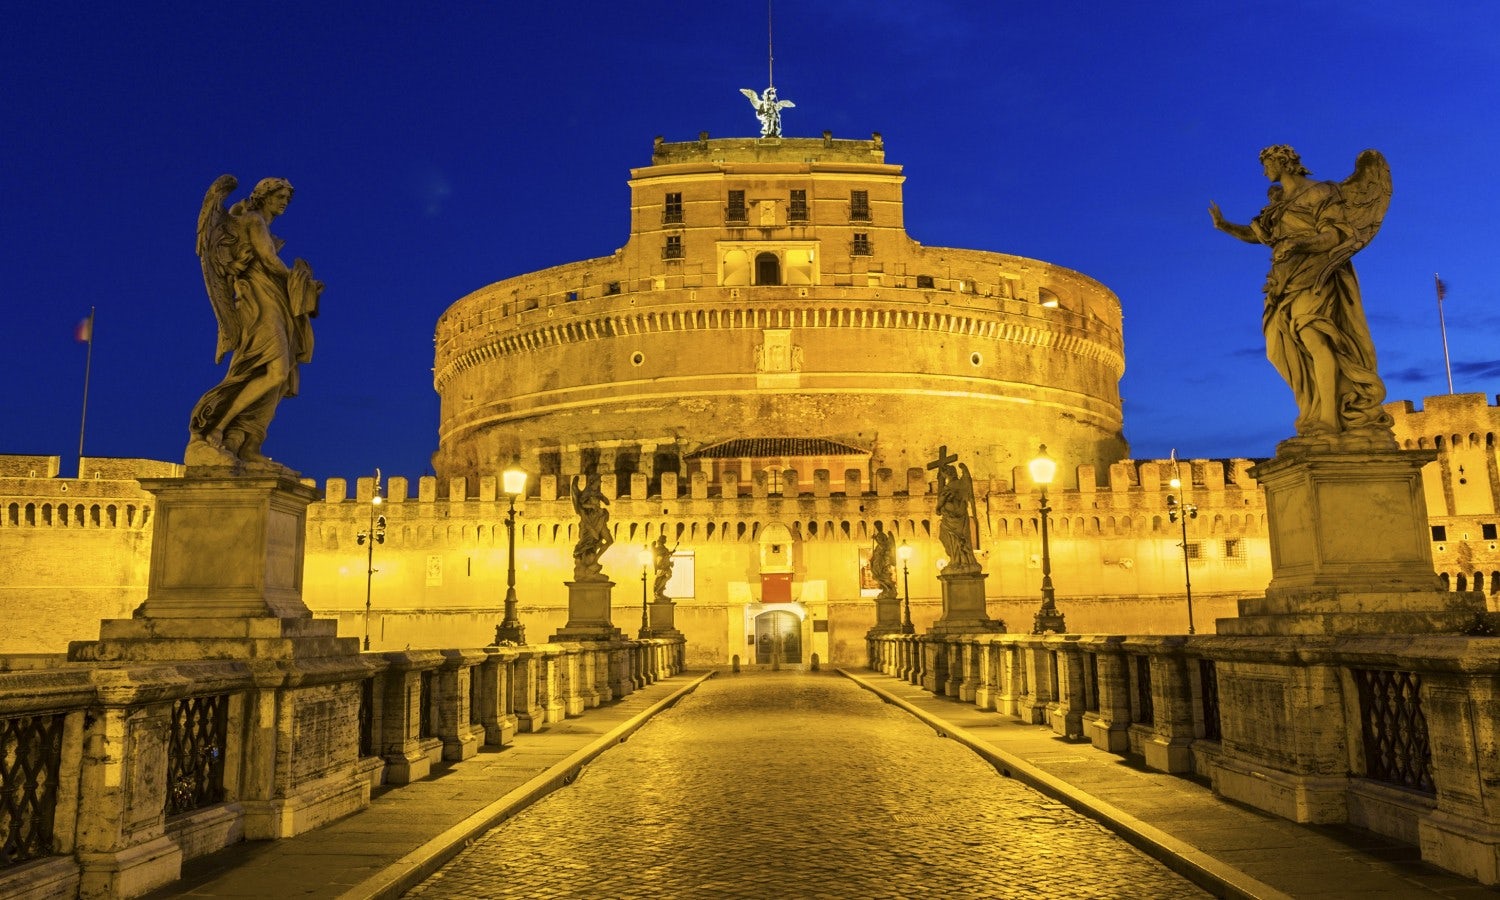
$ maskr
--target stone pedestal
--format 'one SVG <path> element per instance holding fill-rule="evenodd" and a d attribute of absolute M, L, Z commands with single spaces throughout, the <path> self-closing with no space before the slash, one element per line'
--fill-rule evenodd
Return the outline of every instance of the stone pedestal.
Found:
<path fill-rule="evenodd" d="M 977 571 L 952 574 L 945 572 L 938 576 L 941 585 L 942 601 L 942 614 L 928 630 L 927 634 L 955 634 L 1004 631 L 1004 623 L 988 618 L 984 586 L 985 574 Z"/>
<path fill-rule="evenodd" d="M 151 772 L 164 765 L 176 702 L 225 693 L 226 745 L 214 748 L 226 755 L 226 805 L 206 807 L 192 815 L 203 824 L 144 845 L 138 838 L 161 827 L 141 818 L 142 827 L 87 846 L 87 878 L 105 877 L 120 885 L 158 883 L 179 877 L 182 853 L 161 851 L 157 844 L 181 841 L 199 854 L 234 840 L 280 838 L 303 832 L 369 806 L 372 761 L 359 759 L 358 711 L 362 683 L 378 666 L 360 656 L 358 638 L 339 638 L 335 621 L 315 619 L 301 599 L 306 507 L 318 494 L 291 475 L 277 471 L 242 475 L 189 467 L 187 478 L 142 480 L 141 485 L 156 497 L 148 596 L 130 619 L 103 621 L 98 641 L 72 642 L 68 654 L 71 661 L 99 663 L 96 677 L 116 683 L 121 705 L 105 712 L 130 722 L 159 721 L 151 741 L 132 739 L 93 766 L 102 780 L 102 816 L 116 815 L 119 807 L 147 809 L 159 819 L 165 804 L 166 776 L 123 778 L 116 768 Z M 318 741 L 312 753 L 289 752 L 298 739 Z M 159 680 L 174 665 L 178 672 L 194 671 L 196 677 Z"/>
<path fill-rule="evenodd" d="M 675 628 L 675 602 L 671 600 L 654 600 L 649 603 L 649 636 L 658 638 L 681 637 L 681 632 Z"/>
<path fill-rule="evenodd" d="M 607 580 L 591 580 L 567 582 L 569 601 L 569 617 L 566 625 L 551 637 L 550 641 L 556 643 L 575 641 L 614 641 L 627 639 L 624 633 L 612 625 L 611 600 L 614 583 Z"/>
<path fill-rule="evenodd" d="M 1421 473 L 1422 466 L 1436 457 L 1435 451 L 1367 450 L 1292 450 L 1250 470 L 1265 490 L 1273 577 L 1264 597 L 1240 602 L 1240 618 L 1218 620 L 1218 633 L 1239 635 L 1457 632 L 1485 609 L 1482 595 L 1443 591 L 1433 565 Z"/>
<path fill-rule="evenodd" d="M 867 632 L 867 636 L 876 636 L 886 634 L 898 634 L 902 632 L 901 599 L 895 596 L 877 596 L 875 600 L 876 614 L 876 622 Z"/>

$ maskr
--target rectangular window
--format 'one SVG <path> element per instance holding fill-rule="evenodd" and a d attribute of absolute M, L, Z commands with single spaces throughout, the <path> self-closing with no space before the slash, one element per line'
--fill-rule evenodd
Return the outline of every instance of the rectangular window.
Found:
<path fill-rule="evenodd" d="M 1202 547 L 1200 542 L 1185 542 L 1184 547 L 1186 558 L 1191 561 L 1202 560 Z"/>
<path fill-rule="evenodd" d="M 1446 527 L 1442 525 L 1431 525 L 1432 541 L 1446 541 Z"/>
<path fill-rule="evenodd" d="M 680 235 L 668 235 L 663 250 L 663 259 L 679 259 L 683 258 L 683 252 L 682 239 Z"/>
<path fill-rule="evenodd" d="M 1225 539 L 1224 546 L 1224 554 L 1226 560 L 1244 560 L 1248 556 L 1244 539 L 1237 538 Z"/>
<path fill-rule="evenodd" d="M 728 195 L 728 201 L 726 209 L 726 221 L 742 223 L 748 221 L 748 216 L 744 190 L 729 190 Z"/>
<path fill-rule="evenodd" d="M 1487 540 L 1497 540 L 1497 526 L 1493 523 L 1481 523 L 1482 535 L 1482 539 Z"/>
<path fill-rule="evenodd" d="M 605 288 L 605 295 L 617 295 L 621 293 L 621 287 L 620 282 L 616 281 L 606 283 Z"/>
<path fill-rule="evenodd" d="M 790 190 L 790 196 L 788 212 L 788 221 L 803 222 L 808 221 L 808 209 L 805 189 L 801 190 Z"/>
<path fill-rule="evenodd" d="M 866 256 L 871 255 L 871 245 L 869 239 L 868 233 L 857 232 L 853 234 L 852 254 L 858 256 Z"/>
<path fill-rule="evenodd" d="M 666 194 L 664 207 L 663 218 L 663 223 L 683 223 L 682 193 L 678 192 L 670 192 Z"/>
<path fill-rule="evenodd" d="M 933 277 L 929 275 L 918 275 L 916 278 L 916 285 L 918 289 L 933 289 L 934 285 Z"/>
<path fill-rule="evenodd" d="M 850 216 L 851 220 L 862 221 L 867 221 L 871 219 L 868 195 L 868 191 L 860 190 L 851 191 Z"/>

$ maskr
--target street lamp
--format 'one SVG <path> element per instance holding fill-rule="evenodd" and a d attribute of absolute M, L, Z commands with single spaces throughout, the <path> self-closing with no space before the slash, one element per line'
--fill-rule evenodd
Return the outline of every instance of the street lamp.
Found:
<path fill-rule="evenodd" d="M 648 613 L 647 572 L 653 557 L 649 544 L 638 553 L 638 557 L 642 570 L 641 578 L 642 590 L 642 616 L 639 637 L 643 639 L 651 637 Z"/>
<path fill-rule="evenodd" d="M 372 577 L 376 570 L 373 567 L 373 553 L 375 545 L 384 543 L 386 531 L 386 517 L 382 515 L 376 516 L 376 510 L 383 502 L 381 491 L 381 471 L 376 467 L 368 530 L 357 533 L 357 545 L 367 545 L 367 585 L 364 621 L 363 650 L 370 651 L 370 626 Z"/>
<path fill-rule="evenodd" d="M 505 642 L 525 644 L 524 627 L 518 618 L 515 585 L 515 539 L 516 499 L 525 493 L 527 474 L 523 469 L 513 465 L 502 472 L 502 489 L 509 499 L 509 509 L 505 521 L 508 538 L 507 590 L 504 601 L 504 616 L 496 631 L 496 645 Z"/>
<path fill-rule="evenodd" d="M 896 553 L 902 564 L 904 605 L 904 615 L 900 633 L 907 634 L 914 634 L 914 626 L 911 618 L 909 588 L 909 568 L 908 564 L 913 551 L 904 539 Z"/>
<path fill-rule="evenodd" d="M 1170 522 L 1181 522 L 1184 572 L 1188 621 L 1188 634 L 1194 634 L 1189 557 L 1187 535 L 1187 519 L 1197 517 L 1198 511 L 1196 505 L 1181 501 L 1169 494 L 1166 499 Z M 1181 490 L 1181 479 L 1174 473 L 1174 477 L 1168 482 L 1173 489 Z"/>
<path fill-rule="evenodd" d="M 1057 610 L 1051 574 L 1048 522 L 1050 510 L 1047 498 L 1047 488 L 1055 477 L 1057 464 L 1046 452 L 1045 445 L 1041 445 L 1037 456 L 1029 462 L 1028 467 L 1032 481 L 1040 487 L 1040 524 L 1042 551 L 1042 604 L 1035 616 L 1033 634 L 1066 631 L 1064 615 Z"/>

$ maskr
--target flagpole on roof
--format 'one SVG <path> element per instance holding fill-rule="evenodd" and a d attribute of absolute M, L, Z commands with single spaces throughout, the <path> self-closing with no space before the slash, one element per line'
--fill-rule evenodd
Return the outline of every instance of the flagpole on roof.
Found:
<path fill-rule="evenodd" d="M 89 381 L 90 381 L 93 331 L 95 312 L 95 308 L 91 307 L 90 315 L 80 327 L 83 337 L 87 344 L 86 363 L 78 455 L 78 465 L 77 476 L 80 480 L 85 477 L 84 468 L 84 438 L 86 421 Z"/>
<path fill-rule="evenodd" d="M 1447 287 L 1440 277 L 1435 273 L 1434 278 L 1442 339 L 1448 390 L 1449 395 L 1454 393 L 1449 352 L 1443 308 L 1443 301 L 1446 295 Z"/>

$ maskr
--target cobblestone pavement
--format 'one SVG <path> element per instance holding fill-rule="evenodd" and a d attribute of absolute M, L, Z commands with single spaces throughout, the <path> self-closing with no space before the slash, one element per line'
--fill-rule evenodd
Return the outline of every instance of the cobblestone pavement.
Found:
<path fill-rule="evenodd" d="M 421 898 L 652 898 L 1203 897 L 1205 893 L 1078 813 L 1000 774 L 976 755 L 837 675 L 793 672 L 723 673 L 650 722 L 623 746 L 593 761 L 576 781 L 491 831 L 406 896 Z"/>

